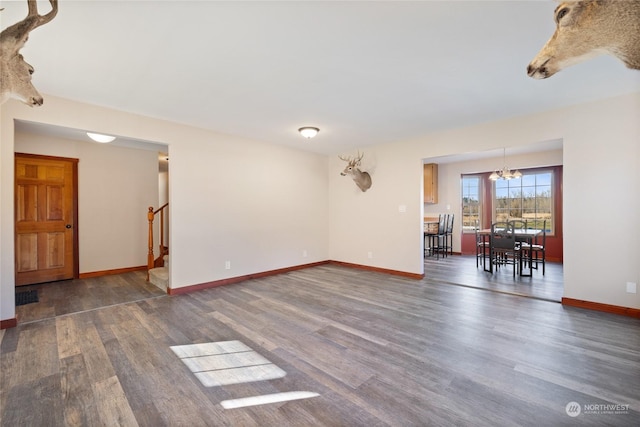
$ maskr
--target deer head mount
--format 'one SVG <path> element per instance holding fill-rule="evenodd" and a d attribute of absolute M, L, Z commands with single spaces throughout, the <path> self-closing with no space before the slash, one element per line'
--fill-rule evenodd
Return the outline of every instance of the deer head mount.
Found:
<path fill-rule="evenodd" d="M 30 106 L 39 106 L 43 104 L 43 99 L 31 82 L 31 76 L 35 69 L 26 62 L 19 52 L 28 39 L 29 33 L 36 28 L 49 22 L 56 16 L 58 9 L 57 0 L 49 0 L 53 9 L 45 15 L 38 15 L 36 0 L 28 0 L 28 14 L 25 19 L 3 30 L 0 34 L 0 104 L 11 98 L 17 99 Z"/>
<path fill-rule="evenodd" d="M 581 0 L 562 2 L 555 10 L 556 31 L 526 69 L 530 77 L 538 79 L 547 78 L 565 68 L 604 53 L 610 54 L 618 58 L 630 69 L 640 69 L 640 1 L 622 1 Z"/>
<path fill-rule="evenodd" d="M 358 151 L 358 155 L 356 158 L 339 156 L 340 159 L 347 162 L 347 165 L 341 174 L 343 176 L 349 175 L 360 189 L 363 193 L 371 187 L 372 183 L 371 177 L 369 173 L 365 171 L 364 172 L 359 169 L 364 153 L 360 154 Z"/>

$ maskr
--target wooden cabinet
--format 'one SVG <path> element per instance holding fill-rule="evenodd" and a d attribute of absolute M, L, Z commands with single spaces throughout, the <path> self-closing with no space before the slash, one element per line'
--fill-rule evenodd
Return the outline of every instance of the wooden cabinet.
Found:
<path fill-rule="evenodd" d="M 424 203 L 429 203 L 433 204 L 438 203 L 438 165 L 434 163 L 424 164 Z"/>

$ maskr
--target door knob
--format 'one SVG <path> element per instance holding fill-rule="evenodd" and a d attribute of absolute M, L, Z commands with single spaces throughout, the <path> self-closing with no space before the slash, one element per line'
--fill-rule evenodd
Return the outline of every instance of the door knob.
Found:
<path fill-rule="evenodd" d="M 72 227 L 72 225 L 70 224 L 66 224 L 65 228 L 67 229 L 71 229 Z"/>

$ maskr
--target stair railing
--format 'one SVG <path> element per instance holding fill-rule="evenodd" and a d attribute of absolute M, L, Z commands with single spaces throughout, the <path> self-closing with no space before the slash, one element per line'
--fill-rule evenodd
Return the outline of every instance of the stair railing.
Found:
<path fill-rule="evenodd" d="M 163 256 L 167 253 L 168 241 L 165 244 L 165 209 L 167 209 L 167 219 L 168 217 L 168 202 L 156 210 L 151 205 L 148 209 L 147 215 L 149 224 L 147 268 L 147 281 L 149 281 L 149 270 L 156 266 L 156 259 L 154 253 L 153 223 L 156 215 L 160 212 L 160 218 L 159 225 L 160 223 L 159 238 L 160 242 L 159 247 L 159 255 L 158 259 L 162 260 Z"/>

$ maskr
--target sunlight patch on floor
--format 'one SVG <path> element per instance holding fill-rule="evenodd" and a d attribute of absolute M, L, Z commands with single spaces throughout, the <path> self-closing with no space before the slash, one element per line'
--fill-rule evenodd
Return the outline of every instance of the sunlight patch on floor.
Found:
<path fill-rule="evenodd" d="M 260 381 L 275 379 L 284 377 L 287 373 L 241 342 L 237 341 L 222 341 L 224 342 L 205 343 L 175 346 L 171 346 L 172 350 L 199 380 L 206 387 L 210 387 Z"/>
<path fill-rule="evenodd" d="M 206 387 L 211 387 L 277 379 L 286 376 L 286 372 L 241 342 L 236 340 L 186 345 L 170 346 L 172 350 L 198 379 Z M 319 396 L 318 393 L 303 391 L 292 391 L 225 400 L 220 403 L 226 409 L 231 409 L 304 399 Z"/>
<path fill-rule="evenodd" d="M 318 393 L 303 391 L 293 391 L 291 392 L 285 392 L 265 395 L 242 398 L 227 400 L 221 402 L 221 405 L 226 409 L 231 409 L 273 403 L 277 403 L 320 396 Z"/>

